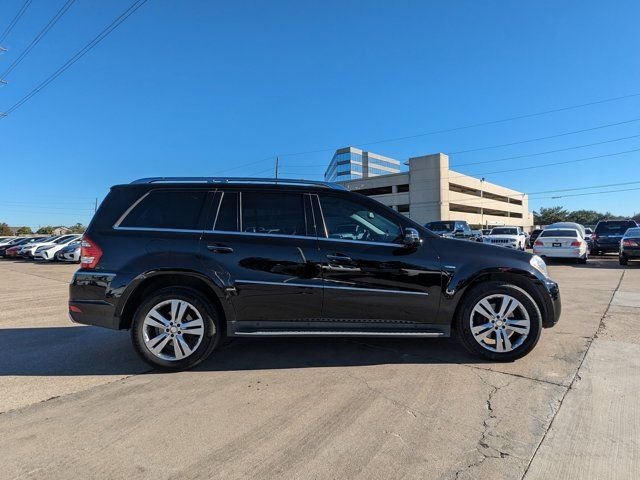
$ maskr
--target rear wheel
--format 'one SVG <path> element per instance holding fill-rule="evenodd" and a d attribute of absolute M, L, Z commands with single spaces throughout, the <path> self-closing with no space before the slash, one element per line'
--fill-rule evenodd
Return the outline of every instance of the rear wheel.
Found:
<path fill-rule="evenodd" d="M 143 360 L 155 368 L 170 371 L 184 370 L 193 367 L 207 358 L 216 347 L 219 337 L 219 320 L 215 310 L 208 300 L 199 291 L 184 287 L 168 287 L 155 292 L 144 301 L 134 315 L 132 326 L 132 339 L 134 347 Z"/>
<path fill-rule="evenodd" d="M 466 349 L 472 353 L 493 361 L 512 361 L 522 357 L 531 351 L 537 343 L 541 332 L 542 318 L 539 308 L 531 296 L 521 287 L 505 282 L 493 281 L 479 285 L 466 294 L 455 321 L 455 325 L 458 335 Z"/>
<path fill-rule="evenodd" d="M 619 259 L 619 264 L 622 265 L 628 265 L 628 259 L 626 257 L 622 256 L 620 256 Z"/>
<path fill-rule="evenodd" d="M 588 255 L 586 252 L 585 255 L 582 257 L 578 259 L 578 263 L 582 264 L 586 264 L 588 260 Z"/>

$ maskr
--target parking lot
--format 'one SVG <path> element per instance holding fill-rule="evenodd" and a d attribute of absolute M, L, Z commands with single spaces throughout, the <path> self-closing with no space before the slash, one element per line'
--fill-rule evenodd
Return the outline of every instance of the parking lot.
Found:
<path fill-rule="evenodd" d="M 194 371 L 169 374 L 155 374 L 133 354 L 128 333 L 70 324 L 67 317 L 67 286 L 76 265 L 42 264 L 0 260 L 0 442 L 2 478 L 332 478 L 434 478 L 457 479 L 636 478 L 640 467 L 640 401 L 640 265 L 619 267 L 616 256 L 594 259 L 587 265 L 552 263 L 550 275 L 561 284 L 564 310 L 559 325 L 544 332 L 534 352 L 512 364 L 487 363 L 469 356 L 455 340 L 309 339 L 233 340 Z"/>

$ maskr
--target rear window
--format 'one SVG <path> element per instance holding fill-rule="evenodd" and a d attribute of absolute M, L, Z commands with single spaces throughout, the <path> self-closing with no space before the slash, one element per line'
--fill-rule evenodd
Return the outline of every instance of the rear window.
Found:
<path fill-rule="evenodd" d="M 455 223 L 453 222 L 445 222 L 440 221 L 436 222 L 431 222 L 426 224 L 425 227 L 433 231 L 441 231 L 450 232 L 454 231 L 455 227 Z"/>
<path fill-rule="evenodd" d="M 206 191 L 182 190 L 154 190 L 144 197 L 127 215 L 119 224 L 120 227 L 176 229 L 185 229 L 189 230 L 198 229 L 198 222 L 206 194 Z"/>
<path fill-rule="evenodd" d="M 575 230 L 566 229 L 568 230 L 546 230 L 541 233 L 540 237 L 564 237 L 577 238 L 578 232 Z"/>
<path fill-rule="evenodd" d="M 214 230 L 237 232 L 238 230 L 238 192 L 223 192 L 214 227 Z"/>
<path fill-rule="evenodd" d="M 640 237 L 640 228 L 634 227 L 635 228 L 631 228 L 626 231 L 625 235 L 628 236 Z"/>
<path fill-rule="evenodd" d="M 312 234 L 307 231 L 305 200 L 303 194 L 285 193 L 243 192 L 241 197 L 242 213 L 242 231 L 252 233 L 307 236 Z"/>
<path fill-rule="evenodd" d="M 625 233 L 627 229 L 637 227 L 636 222 L 628 221 L 610 221 L 606 222 L 600 222 L 596 227 L 595 232 L 599 234 L 606 235 L 621 235 Z"/>

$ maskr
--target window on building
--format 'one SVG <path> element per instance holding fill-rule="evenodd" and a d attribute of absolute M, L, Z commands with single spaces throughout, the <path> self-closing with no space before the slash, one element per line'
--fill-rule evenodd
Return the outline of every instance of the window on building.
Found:
<path fill-rule="evenodd" d="M 397 206 L 397 208 L 398 212 L 402 213 L 406 213 L 410 211 L 410 205 L 408 204 L 401 204 Z"/>
<path fill-rule="evenodd" d="M 282 193 L 243 192 L 241 201 L 242 207 L 242 232 L 304 236 L 308 235 L 306 227 L 307 223 L 306 218 L 305 199 L 302 194 Z"/>
<path fill-rule="evenodd" d="M 400 193 L 404 193 L 409 192 L 409 184 L 400 184 L 402 185 L 397 185 L 397 192 Z"/>
<path fill-rule="evenodd" d="M 390 186 L 382 186 L 384 187 L 369 188 L 367 189 L 353 190 L 357 193 L 367 196 L 390 194 L 392 193 L 392 187 Z"/>
<path fill-rule="evenodd" d="M 166 190 L 154 190 L 142 199 L 122 221 L 118 226 L 125 227 L 148 228 L 177 229 L 198 229 L 198 222 L 206 194 L 206 191 L 164 189 Z"/>

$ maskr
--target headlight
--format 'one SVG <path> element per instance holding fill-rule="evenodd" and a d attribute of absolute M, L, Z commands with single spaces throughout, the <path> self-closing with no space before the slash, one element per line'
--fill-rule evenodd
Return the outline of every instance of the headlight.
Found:
<path fill-rule="evenodd" d="M 533 255 L 530 261 L 531 266 L 537 270 L 541 273 L 542 273 L 545 278 L 548 278 L 548 271 L 547 266 L 543 259 L 537 255 Z"/>

